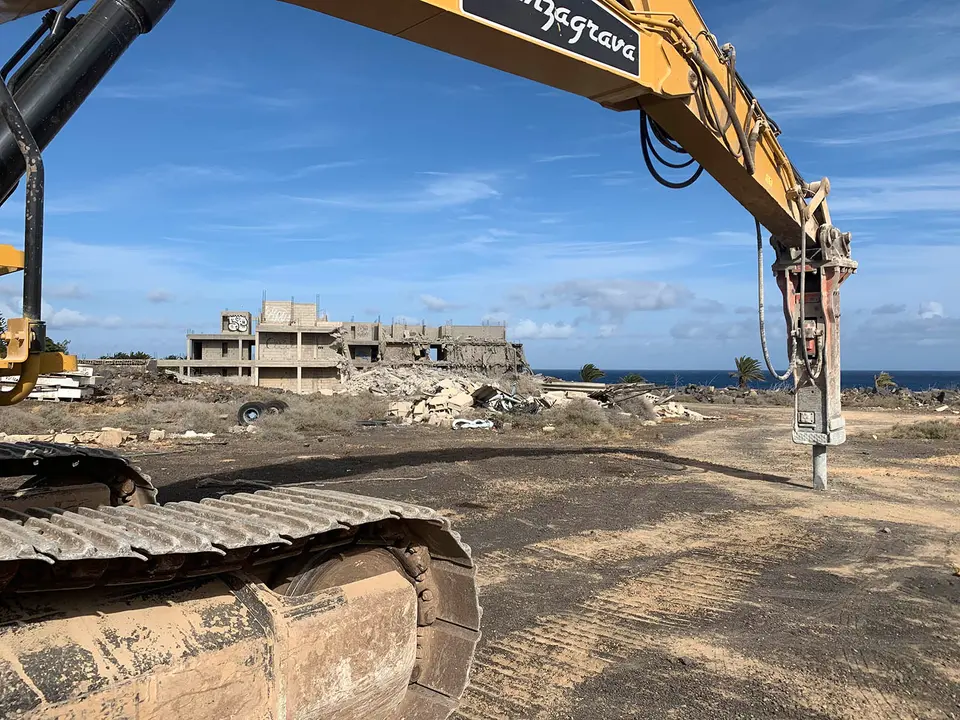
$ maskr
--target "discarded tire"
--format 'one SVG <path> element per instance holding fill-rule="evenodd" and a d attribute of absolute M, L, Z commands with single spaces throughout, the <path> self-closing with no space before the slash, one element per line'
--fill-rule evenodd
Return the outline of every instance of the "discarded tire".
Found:
<path fill-rule="evenodd" d="M 261 403 L 268 414 L 279 415 L 289 409 L 289 405 L 283 400 L 272 400 Z"/>
<path fill-rule="evenodd" d="M 238 423 L 245 426 L 254 424 L 259 421 L 262 416 L 268 412 L 265 403 L 257 402 L 249 402 L 242 405 L 239 410 L 237 415 Z"/>

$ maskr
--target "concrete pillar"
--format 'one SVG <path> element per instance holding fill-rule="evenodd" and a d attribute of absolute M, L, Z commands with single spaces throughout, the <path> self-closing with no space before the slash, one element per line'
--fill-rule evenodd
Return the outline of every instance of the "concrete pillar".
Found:
<path fill-rule="evenodd" d="M 298 364 L 296 370 L 297 368 L 297 390 L 298 394 L 302 394 L 303 390 L 302 383 L 302 366 Z"/>

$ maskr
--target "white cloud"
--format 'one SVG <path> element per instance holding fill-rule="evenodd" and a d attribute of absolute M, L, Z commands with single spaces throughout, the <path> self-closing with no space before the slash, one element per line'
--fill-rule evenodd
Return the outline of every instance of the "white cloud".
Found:
<path fill-rule="evenodd" d="M 927 320 L 935 318 L 945 318 L 944 306 L 938 302 L 925 302 L 921 304 L 918 314 L 921 319 Z"/>
<path fill-rule="evenodd" d="M 570 280 L 551 286 L 542 292 L 537 306 L 544 308 L 567 307 L 588 308 L 592 313 L 621 321 L 633 312 L 663 310 L 678 307 L 692 298 L 692 293 L 682 286 L 660 282 L 639 280 Z"/>
<path fill-rule="evenodd" d="M 172 302 L 174 298 L 173 294 L 165 290 L 157 289 L 148 293 L 146 297 L 149 302 L 157 304 Z"/>
<path fill-rule="evenodd" d="M 44 290 L 44 295 L 58 299 L 85 299 L 91 295 L 87 290 L 76 283 L 54 286 Z"/>
<path fill-rule="evenodd" d="M 427 310 L 434 312 L 443 312 L 461 307 L 461 306 L 435 296 L 427 294 L 422 294 L 420 297 L 420 301 Z"/>
<path fill-rule="evenodd" d="M 567 339 L 572 337 L 575 332 L 574 326 L 564 323 L 552 323 L 546 322 L 541 324 L 529 319 L 524 319 L 508 330 L 511 337 L 516 340 L 547 339 Z"/>
<path fill-rule="evenodd" d="M 68 308 L 64 308 L 45 315 L 47 326 L 52 329 L 59 330 L 74 328 L 98 327 L 105 328 L 115 328 L 121 326 L 122 322 L 120 318 L 115 316 L 105 317 L 92 317 Z"/>

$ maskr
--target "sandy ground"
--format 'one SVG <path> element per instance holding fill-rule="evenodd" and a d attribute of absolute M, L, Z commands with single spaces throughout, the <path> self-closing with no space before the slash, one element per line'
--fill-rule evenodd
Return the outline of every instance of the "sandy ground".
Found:
<path fill-rule="evenodd" d="M 243 477 L 269 483 L 324 480 L 337 489 L 401 499 L 443 509 L 473 548 L 478 565 L 484 611 L 484 634 L 470 687 L 457 717 L 467 720 L 645 718 L 960 718 L 960 570 L 960 448 L 956 443 L 884 440 L 882 432 L 896 421 L 917 421 L 917 413 L 848 411 L 849 442 L 830 453 L 831 488 L 823 494 L 810 490 L 810 450 L 790 444 L 788 408 L 709 408 L 722 422 L 657 427 L 636 441 L 583 443 L 510 434 L 379 428 L 344 437 L 277 446 L 245 436 L 217 445 L 168 454 L 143 454 L 137 460 L 159 485 L 163 501 L 210 495 L 212 486 Z"/>

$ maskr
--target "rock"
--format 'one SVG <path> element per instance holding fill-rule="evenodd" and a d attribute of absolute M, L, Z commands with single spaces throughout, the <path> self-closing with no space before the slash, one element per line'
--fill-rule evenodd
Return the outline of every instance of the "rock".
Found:
<path fill-rule="evenodd" d="M 166 430 L 150 430 L 148 438 L 150 442 L 160 442 L 166 439 Z"/>
<path fill-rule="evenodd" d="M 186 430 L 180 437 L 186 438 L 193 439 L 201 438 L 208 439 L 215 437 L 215 433 L 198 433 L 193 430 Z"/>
<path fill-rule="evenodd" d="M 888 527 L 884 527 L 881 532 L 885 533 L 886 534 L 890 534 L 891 532 L 890 528 Z"/>
<path fill-rule="evenodd" d="M 936 409 L 936 413 L 941 413 L 945 412 L 950 409 L 948 405 L 944 405 Z"/>
<path fill-rule="evenodd" d="M 651 420 L 646 420 L 641 422 L 642 426 L 647 427 L 655 426 L 659 424 L 657 421 Z"/>
<path fill-rule="evenodd" d="M 247 428 L 253 426 L 242 426 L 239 425 L 230 427 L 228 432 L 232 434 L 244 434 L 247 430 Z"/>
<path fill-rule="evenodd" d="M 556 431 L 556 427 L 554 426 L 544 426 L 541 430 L 545 433 L 552 433 Z"/>
<path fill-rule="evenodd" d="M 61 444 L 75 444 L 79 441 L 77 435 L 68 433 L 60 433 L 54 436 L 54 443 Z"/>
<path fill-rule="evenodd" d="M 106 429 L 100 432 L 96 440 L 97 444 L 104 447 L 115 448 L 121 447 L 127 439 L 128 434 L 121 430 L 117 429 Z"/>

